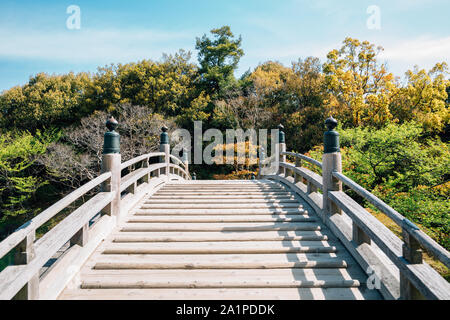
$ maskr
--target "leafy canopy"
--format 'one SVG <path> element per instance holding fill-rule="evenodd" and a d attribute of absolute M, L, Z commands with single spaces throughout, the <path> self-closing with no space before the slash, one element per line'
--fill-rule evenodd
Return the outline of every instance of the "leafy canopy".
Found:
<path fill-rule="evenodd" d="M 196 40 L 196 49 L 199 50 L 198 57 L 200 66 L 199 73 L 201 77 L 200 84 L 206 91 L 212 95 L 220 93 L 220 90 L 230 84 L 234 79 L 233 73 L 237 66 L 241 57 L 245 54 L 241 47 L 242 38 L 234 39 L 234 36 L 229 26 L 224 26 L 220 28 L 211 30 L 212 39 L 207 37 L 206 34 Z"/>

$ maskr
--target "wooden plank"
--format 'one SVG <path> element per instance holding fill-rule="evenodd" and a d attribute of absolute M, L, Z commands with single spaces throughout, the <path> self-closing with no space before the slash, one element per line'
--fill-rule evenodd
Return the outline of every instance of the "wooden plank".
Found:
<path fill-rule="evenodd" d="M 180 209 L 139 209 L 136 211 L 136 215 L 159 215 L 163 214 L 168 215 L 252 215 L 271 214 L 269 215 L 278 214 L 284 215 L 289 214 L 306 214 L 309 212 L 307 210 L 300 208 L 299 209 L 293 208 L 263 208 L 255 209 L 248 208 L 244 209 Z"/>
<path fill-rule="evenodd" d="M 203 223 L 208 222 L 214 223 L 231 222 L 315 222 L 317 218 L 306 215 L 300 215 L 295 215 L 233 215 L 228 216 L 216 215 L 190 216 L 171 216 L 163 215 L 159 216 L 155 215 L 147 216 L 133 216 L 129 218 L 127 222 L 134 223 L 170 223 L 174 222 L 177 223 L 184 222 L 188 223 L 201 222 Z"/>
<path fill-rule="evenodd" d="M 176 204 L 168 203 L 164 204 L 156 203 L 148 204 L 144 203 L 141 207 L 141 209 L 217 209 L 246 209 L 273 208 L 277 208 L 281 209 L 286 208 L 302 208 L 302 205 L 299 203 L 244 203 L 234 204 L 224 203 L 226 204 L 218 203 L 205 203 L 183 204 Z"/>
<path fill-rule="evenodd" d="M 187 180 L 186 183 L 177 182 L 176 184 L 171 182 L 167 184 L 167 188 L 172 189 L 186 189 L 190 190 L 197 189 L 215 189 L 223 187 L 224 188 L 228 188 L 259 189 L 268 189 L 266 188 L 285 189 L 282 185 L 276 183 L 270 184 L 262 183 L 264 184 L 257 184 L 251 183 L 247 184 L 243 183 L 232 183 L 200 184 L 198 183 L 192 184 L 190 180 Z"/>
<path fill-rule="evenodd" d="M 166 201 L 177 200 L 203 200 L 201 199 L 210 200 L 224 201 L 243 200 L 249 199 L 276 200 L 296 200 L 296 198 L 292 195 L 269 196 L 261 195 L 232 195 L 226 196 L 216 195 L 208 196 L 210 195 L 198 196 L 193 196 L 159 195 L 155 195 L 150 198 L 151 201 L 156 200 Z"/>
<path fill-rule="evenodd" d="M 253 198 L 242 198 L 238 199 L 234 198 L 219 199 L 215 198 L 206 198 L 204 197 L 196 199 L 180 199 L 173 197 L 166 199 L 160 199 L 153 197 L 144 202 L 146 205 L 159 204 L 167 204 L 167 203 L 184 205 L 187 204 L 215 204 L 219 203 L 224 204 L 271 204 L 281 204 L 279 205 L 288 204 L 296 204 L 301 205 L 297 199 L 293 198 L 276 199 L 264 198 L 255 199 Z"/>
<path fill-rule="evenodd" d="M 290 268 L 347 268 L 347 262 L 340 258 L 334 257 L 329 253 L 285 253 L 281 254 L 210 254 L 206 255 L 202 254 L 153 254 L 149 255 L 139 254 L 107 254 L 98 256 L 95 264 L 94 269 L 267 269 Z"/>
<path fill-rule="evenodd" d="M 215 195 L 221 196 L 248 195 L 271 196 L 292 196 L 294 193 L 286 191 L 280 192 L 275 192 L 267 191 L 269 192 L 261 191 L 255 191 L 257 192 L 249 191 L 248 192 L 242 191 L 217 191 L 209 192 L 190 190 L 192 191 L 168 191 L 160 190 L 156 195 L 167 196 L 217 196 Z"/>
<path fill-rule="evenodd" d="M 185 242 L 183 241 L 191 242 L 196 241 L 200 242 L 211 241 L 274 241 L 278 240 L 291 241 L 321 241 L 328 240 L 327 236 L 318 231 L 275 231 L 255 232 L 252 231 L 248 232 L 118 232 L 112 235 L 112 242 Z"/>
<path fill-rule="evenodd" d="M 132 224 L 127 224 L 121 227 L 121 231 L 198 231 L 295 231 L 297 230 L 314 231 L 321 229 L 319 225 L 315 223 L 202 223 L 173 223 L 169 224 L 165 223 L 130 223 Z"/>
<path fill-rule="evenodd" d="M 359 288 L 285 288 L 281 289 L 267 288 L 247 289 L 241 288 L 239 289 L 104 289 L 68 290 L 61 295 L 60 299 L 103 300 L 170 300 L 218 300 L 222 301 L 227 300 L 352 300 L 375 299 L 381 299 L 376 291 L 367 291 L 363 293 Z"/>
<path fill-rule="evenodd" d="M 112 243 L 107 246 L 102 254 L 222 254 L 245 253 L 249 254 L 264 253 L 331 253 L 336 252 L 336 247 L 330 246 L 327 242 L 295 241 L 271 241 L 259 242 L 255 241 L 251 242 L 248 241 L 244 242 L 191 242 L 193 243 L 185 242 L 177 243 L 173 242 L 167 243 L 151 243 L 147 242 L 141 243 Z"/>
<path fill-rule="evenodd" d="M 168 280 L 140 278 L 136 279 L 130 278 L 117 277 L 106 279 L 89 279 L 82 282 L 81 289 L 118 289 L 122 288 L 131 289 L 170 288 L 340 288 L 359 287 L 361 283 L 357 280 L 338 280 L 331 278 L 323 280 L 301 280 L 291 279 L 293 280 L 273 279 L 249 280 L 240 278 L 228 280 L 217 279 L 205 280 L 200 279 L 191 281 L 186 280 L 172 279 Z"/>
<path fill-rule="evenodd" d="M 251 185 L 272 184 L 276 184 L 277 183 L 267 179 L 252 180 L 242 179 L 238 179 L 234 180 L 191 180 L 178 184 L 195 185 L 203 185 L 218 184 L 222 185 L 223 184 L 238 184 Z M 178 183 L 170 183 L 170 185 L 175 185 Z"/>
<path fill-rule="evenodd" d="M 123 279 L 131 278 L 138 279 L 157 279 L 166 281 L 176 279 L 185 279 L 190 281 L 198 279 L 208 280 L 213 279 L 233 280 L 237 278 L 250 280 L 273 279 L 298 280 L 321 280 L 332 279 L 345 280 L 358 279 L 360 283 L 364 283 L 367 277 L 365 274 L 356 268 L 352 268 L 352 274 L 350 274 L 348 268 L 314 269 L 215 269 L 211 270 L 205 269 L 186 269 L 182 270 L 166 269 L 152 269 L 148 270 L 142 269 L 126 270 L 100 270 L 85 268 L 80 275 L 83 280 L 90 280 L 114 278 Z"/>
<path fill-rule="evenodd" d="M 233 189 L 238 189 L 246 191 L 247 190 L 284 190 L 284 188 L 280 185 L 275 186 L 275 185 L 270 186 L 266 185 L 259 185 L 261 186 L 253 185 L 245 185 L 241 184 L 237 185 L 233 185 L 225 184 L 221 185 L 215 184 L 217 185 L 166 185 L 167 190 L 173 191 L 182 190 L 220 190 L 224 189 L 228 190 Z"/>

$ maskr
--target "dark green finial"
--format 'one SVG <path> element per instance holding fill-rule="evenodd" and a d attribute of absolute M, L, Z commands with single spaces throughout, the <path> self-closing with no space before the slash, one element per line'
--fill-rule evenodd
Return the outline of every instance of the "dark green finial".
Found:
<path fill-rule="evenodd" d="M 324 133 L 324 153 L 329 153 L 340 152 L 339 139 L 339 134 L 338 132 L 334 130 L 337 126 L 338 124 L 337 120 L 330 116 L 327 120 L 326 118 L 325 124 L 328 129 L 329 130 Z"/>
<path fill-rule="evenodd" d="M 106 122 L 106 126 L 108 130 L 109 131 L 104 134 L 104 137 L 103 154 L 111 154 L 120 153 L 120 135 L 114 130 L 118 127 L 118 123 L 116 119 L 112 116 L 110 116 Z"/>
<path fill-rule="evenodd" d="M 169 137 L 167 131 L 168 131 L 168 127 L 164 125 L 161 129 L 162 131 L 160 138 L 160 144 L 162 145 L 169 144 Z"/>
<path fill-rule="evenodd" d="M 251 180 L 255 180 L 256 178 L 255 174 L 252 172 L 251 176 Z"/>
<path fill-rule="evenodd" d="M 192 175 L 192 180 L 197 180 L 197 177 L 195 171 Z"/>
<path fill-rule="evenodd" d="M 334 119 L 331 115 L 327 120 L 326 118 L 325 124 L 329 131 L 331 131 L 335 129 L 337 127 L 338 123 L 336 119 Z"/>
<path fill-rule="evenodd" d="M 285 134 L 283 130 L 284 130 L 284 126 L 281 124 L 278 125 L 279 133 L 279 143 L 285 143 Z"/>

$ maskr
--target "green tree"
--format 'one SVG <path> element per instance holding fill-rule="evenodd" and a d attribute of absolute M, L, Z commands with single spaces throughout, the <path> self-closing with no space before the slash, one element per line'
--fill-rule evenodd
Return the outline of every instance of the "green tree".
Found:
<path fill-rule="evenodd" d="M 32 206 L 33 202 L 37 202 L 33 198 L 37 190 L 48 182 L 42 176 L 41 170 L 35 167 L 35 162 L 38 156 L 44 153 L 51 142 L 57 140 L 60 135 L 53 131 L 42 135 L 39 129 L 34 135 L 28 132 L 14 133 L 7 133 L 0 136 L 0 225 L 1 227 L 0 234 L 6 231 L 10 231 L 21 223 L 32 217 L 33 211 Z"/>
<path fill-rule="evenodd" d="M 121 104 L 127 104 L 144 106 L 149 108 L 155 112 L 170 116 L 176 115 L 191 107 L 191 102 L 199 96 L 194 89 L 194 82 L 198 75 L 196 66 L 189 62 L 191 56 L 189 52 L 181 50 L 174 55 L 163 55 L 162 61 L 143 60 L 136 63 L 120 64 L 100 68 L 87 95 L 87 101 L 102 110 L 113 111 L 115 106 Z"/>
<path fill-rule="evenodd" d="M 422 185 L 427 186 L 432 186 L 443 182 L 446 173 L 450 165 L 450 151 L 447 145 L 443 143 L 438 139 L 420 139 L 423 135 L 423 128 L 417 123 L 406 123 L 401 125 L 390 124 L 379 130 L 358 127 L 341 131 L 341 144 L 345 153 L 347 170 L 351 171 L 350 175 L 358 181 L 363 181 L 363 185 L 370 190 L 381 184 L 394 188 L 400 191 L 407 191 L 412 188 Z"/>
<path fill-rule="evenodd" d="M 224 26 L 220 28 L 211 30 L 213 39 L 208 38 L 206 34 L 196 40 L 196 49 L 199 50 L 198 56 L 200 67 L 199 71 L 200 77 L 200 86 L 206 90 L 210 95 L 221 94 L 222 90 L 229 86 L 235 82 L 234 71 L 236 69 L 240 59 L 244 54 L 243 50 L 240 48 L 242 40 L 241 37 L 234 39 L 234 36 L 229 26 Z"/>
<path fill-rule="evenodd" d="M 92 112 L 88 105 L 84 101 L 86 89 L 91 85 L 91 79 L 90 75 L 85 73 L 75 74 L 71 73 L 58 76 L 40 73 L 31 78 L 27 84 L 23 86 L 16 86 L 5 92 L 0 97 L 0 126 L 4 128 L 13 128 L 24 129 L 33 131 L 41 128 L 54 126 L 59 127 L 73 123 L 83 116 Z"/>

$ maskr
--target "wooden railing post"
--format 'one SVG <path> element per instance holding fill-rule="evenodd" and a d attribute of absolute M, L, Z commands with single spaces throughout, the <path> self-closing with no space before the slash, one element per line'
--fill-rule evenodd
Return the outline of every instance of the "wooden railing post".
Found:
<path fill-rule="evenodd" d="M 307 194 L 311 194 L 312 193 L 317 192 L 317 188 L 314 184 L 309 181 L 307 181 Z"/>
<path fill-rule="evenodd" d="M 186 173 L 189 174 L 189 164 L 188 153 L 186 148 L 183 148 L 182 151 L 183 152 L 182 157 L 182 161 L 184 165 Z M 188 176 L 186 176 L 185 179 L 188 179 Z"/>
<path fill-rule="evenodd" d="M 145 183 L 149 183 L 151 175 L 150 171 L 148 174 L 143 177 L 143 182 Z M 143 162 L 142 167 L 145 168 L 149 168 L 149 158 L 146 158 Z"/>
<path fill-rule="evenodd" d="M 337 125 L 337 121 L 331 117 L 324 121 L 328 129 L 324 135 L 324 151 L 322 164 L 323 186 L 323 209 L 327 214 L 331 215 L 342 212 L 328 197 L 328 191 L 342 191 L 342 183 L 332 176 L 332 171 L 342 172 L 342 168 L 341 155 L 339 145 L 339 133 L 334 130 Z"/>
<path fill-rule="evenodd" d="M 83 228 L 78 231 L 70 240 L 70 245 L 78 245 L 82 247 L 86 245 L 89 239 L 88 238 L 89 223 L 88 223 L 84 225 Z"/>
<path fill-rule="evenodd" d="M 165 152 L 164 161 L 166 165 L 165 168 L 165 173 L 167 177 L 167 181 L 171 180 L 170 179 L 169 177 L 170 173 L 170 150 L 169 137 L 167 132 L 168 130 L 168 126 L 164 126 L 161 128 L 162 132 L 160 138 L 160 152 Z"/>
<path fill-rule="evenodd" d="M 285 127 L 281 124 L 278 125 L 279 133 L 278 147 L 279 157 L 279 161 L 282 162 L 286 162 L 286 155 L 282 155 L 283 152 L 287 152 L 286 151 L 285 134 L 283 130 L 284 128 Z M 278 174 L 283 174 L 285 177 L 287 172 L 285 168 L 280 166 Z"/>
<path fill-rule="evenodd" d="M 302 164 L 301 159 L 300 157 L 295 157 L 295 167 L 297 168 L 301 168 Z M 295 184 L 299 182 L 301 180 L 301 176 L 298 173 L 294 172 L 294 180 Z"/>
<path fill-rule="evenodd" d="M 422 250 L 419 243 L 408 231 L 403 225 L 402 227 L 402 234 L 404 242 L 402 246 L 402 250 L 403 258 L 409 262 L 413 264 L 422 264 L 423 262 Z M 419 300 L 424 298 L 417 288 L 413 286 L 411 282 L 400 271 L 400 299 L 405 300 Z M 411 224 L 411 226 L 418 229 L 415 225 Z M 403 223 L 409 223 L 406 219 Z"/>
<path fill-rule="evenodd" d="M 365 243 L 370 245 L 371 244 L 371 240 L 369 236 L 354 222 L 352 222 L 352 239 L 357 246 L 358 246 Z"/>
<path fill-rule="evenodd" d="M 101 172 L 111 172 L 111 178 L 102 184 L 102 192 L 114 192 L 114 197 L 110 204 L 103 209 L 103 213 L 113 216 L 120 217 L 120 200 L 121 196 L 120 192 L 121 176 L 121 165 L 120 142 L 120 135 L 115 130 L 119 123 L 112 117 L 105 123 L 109 131 L 104 134 L 104 141 Z"/>
<path fill-rule="evenodd" d="M 264 147 L 261 146 L 259 149 L 259 161 L 258 168 L 259 166 L 258 175 L 257 179 L 261 179 L 263 175 L 262 176 L 262 171 L 264 166 L 265 156 L 265 152 Z"/>
<path fill-rule="evenodd" d="M 35 257 L 34 240 L 35 242 L 35 230 L 26 236 L 26 238 L 15 248 L 14 259 L 14 265 L 20 265 L 29 264 Z M 30 280 L 14 297 L 13 299 L 18 300 L 35 300 L 39 299 L 39 273 L 36 273 Z"/>

